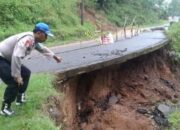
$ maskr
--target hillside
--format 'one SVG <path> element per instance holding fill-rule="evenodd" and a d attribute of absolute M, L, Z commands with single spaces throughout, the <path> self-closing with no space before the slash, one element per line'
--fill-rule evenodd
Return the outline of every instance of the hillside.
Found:
<path fill-rule="evenodd" d="M 147 0 L 149 1 L 141 0 L 136 1 L 132 0 L 127 0 L 129 1 L 121 0 L 98 0 L 96 1 L 88 0 L 84 3 L 86 3 L 86 7 L 92 8 L 104 14 L 108 20 L 118 26 L 123 26 L 126 19 L 127 24 L 131 24 L 131 23 L 135 18 L 135 24 L 141 25 L 148 24 L 158 23 L 160 19 L 166 19 L 167 15 L 164 9 L 163 9 L 160 7 L 164 5 L 163 0 L 159 1 Z M 157 5 L 159 6 L 158 10 L 155 5 Z"/>
<path fill-rule="evenodd" d="M 63 41 L 64 41 L 81 38 L 85 37 L 85 32 L 94 30 L 94 27 L 87 22 L 85 22 L 84 26 L 80 26 L 80 19 L 78 13 L 78 5 L 76 0 L 70 0 L 66 1 L 58 0 L 30 0 L 26 1 L 16 0 L 1 0 L 0 3 L 0 9 L 1 7 L 0 14 L 0 29 L 1 27 L 0 34 L 0 38 L 1 40 L 10 35 L 23 31 L 31 31 L 33 28 L 35 23 L 39 21 L 43 21 L 49 24 L 56 37 L 56 40 Z"/>
<path fill-rule="evenodd" d="M 145 2 L 144 0 L 136 1 L 130 1 L 126 2 L 122 0 L 118 1 L 113 0 L 111 1 L 107 1 L 104 3 L 98 3 L 102 0 L 94 1 L 90 0 L 86 0 L 84 4 L 85 10 L 84 14 L 85 18 L 84 26 L 81 26 L 80 13 L 80 1 L 76 0 L 70 0 L 66 1 L 58 0 L 30 0 L 26 1 L 16 0 L 0 0 L 0 6 L 1 10 L 0 11 L 0 40 L 1 40 L 15 33 L 23 31 L 31 31 L 35 23 L 39 21 L 43 21 L 48 23 L 52 29 L 55 35 L 55 39 L 51 39 L 51 41 L 58 41 L 54 44 L 61 44 L 67 41 L 77 40 L 84 39 L 89 39 L 97 36 L 98 34 L 94 33 L 100 28 L 101 24 L 106 25 L 103 28 L 112 30 L 112 26 L 114 29 L 116 26 L 121 27 L 124 23 L 126 17 L 127 19 L 127 24 L 131 23 L 134 18 L 136 23 L 140 25 L 158 23 L 161 15 L 154 9 L 154 3 L 150 2 Z M 148 6 L 149 3 L 152 6 Z"/>

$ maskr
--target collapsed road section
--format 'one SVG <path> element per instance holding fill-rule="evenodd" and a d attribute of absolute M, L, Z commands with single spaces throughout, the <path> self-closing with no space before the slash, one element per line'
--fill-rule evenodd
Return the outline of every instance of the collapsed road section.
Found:
<path fill-rule="evenodd" d="M 104 68 L 72 77 L 61 83 L 61 76 L 57 76 L 57 80 L 55 81 L 56 87 L 61 96 L 48 98 L 48 103 L 46 111 L 48 111 L 51 118 L 55 120 L 56 124 L 65 130 L 163 130 L 169 126 L 168 122 L 163 111 L 166 111 L 166 106 L 158 110 L 159 106 L 163 106 L 169 102 L 175 103 L 179 100 L 180 94 L 180 81 L 179 70 L 171 64 L 171 59 L 168 54 L 168 50 L 165 48 L 150 53 L 130 60 L 121 64 L 112 65 Z"/>
<path fill-rule="evenodd" d="M 95 46 L 82 49 L 69 50 L 58 53 L 64 58 L 61 64 L 52 64 L 46 60 L 39 57 L 31 57 L 31 59 L 26 62 L 33 72 L 57 72 L 57 78 L 54 84 L 59 92 L 63 92 L 62 96 L 55 97 L 53 96 L 48 98 L 47 108 L 45 107 L 48 112 L 50 117 L 55 120 L 57 126 L 61 126 L 62 130 L 153 130 L 155 129 L 160 130 L 162 126 L 169 126 L 163 114 L 159 114 L 157 110 L 153 108 L 158 102 L 162 102 L 168 100 L 175 102 L 179 99 L 180 95 L 180 80 L 178 73 L 175 73 L 175 67 L 171 66 L 171 61 L 169 55 L 169 51 L 166 47 L 168 41 L 162 31 L 146 32 L 134 38 L 117 42 L 113 44 Z M 37 67 L 32 67 L 34 63 Z"/>
<path fill-rule="evenodd" d="M 55 72 L 59 74 L 61 74 L 62 78 L 67 78 L 80 74 L 88 72 L 106 67 L 115 64 L 122 63 L 128 60 L 132 59 L 141 55 L 149 53 L 158 49 L 166 45 L 168 42 L 167 38 L 165 36 L 162 31 L 155 31 L 153 32 L 149 32 L 143 33 L 136 37 L 134 37 L 130 39 L 123 40 L 116 42 L 113 44 L 103 45 L 99 45 L 85 48 L 81 49 L 77 49 L 73 50 L 69 49 L 62 52 L 61 48 L 56 48 L 56 53 L 62 57 L 63 59 L 61 63 L 57 64 L 52 62 L 48 62 L 48 60 L 44 58 L 41 57 L 43 56 L 33 56 L 28 59 L 30 60 L 25 60 L 25 65 L 30 68 L 32 72 Z"/>

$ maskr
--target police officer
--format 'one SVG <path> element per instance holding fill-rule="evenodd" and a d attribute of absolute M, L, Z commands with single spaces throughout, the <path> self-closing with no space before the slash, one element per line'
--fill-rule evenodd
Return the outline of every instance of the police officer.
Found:
<path fill-rule="evenodd" d="M 53 36 L 53 35 L 50 31 L 49 26 L 45 23 L 40 22 L 36 24 L 33 31 L 31 32 L 26 32 L 18 34 L 11 36 L 0 43 L 0 77 L 2 80 L 7 86 L 5 90 L 1 109 L 0 114 L 3 115 L 11 116 L 14 112 L 11 108 L 11 103 L 15 101 L 16 99 L 16 105 L 20 105 L 25 102 L 25 94 L 28 84 L 30 76 L 31 73 L 29 69 L 23 65 L 22 66 L 22 61 L 26 56 L 30 54 L 33 49 L 35 49 L 46 56 L 53 58 L 57 63 L 61 62 L 61 58 L 57 56 L 49 49 L 42 44 L 42 43 L 46 41 L 48 36 Z"/>

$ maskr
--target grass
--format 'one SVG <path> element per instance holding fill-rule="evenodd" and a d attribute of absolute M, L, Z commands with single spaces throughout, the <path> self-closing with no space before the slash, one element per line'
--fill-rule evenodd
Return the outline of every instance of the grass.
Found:
<path fill-rule="evenodd" d="M 0 130 L 58 130 L 60 129 L 56 127 L 53 122 L 49 117 L 42 113 L 42 104 L 45 103 L 46 100 L 48 96 L 53 95 L 57 95 L 57 94 L 51 83 L 53 78 L 53 76 L 49 74 L 33 74 L 31 77 L 30 82 L 28 88 L 27 94 L 28 102 L 22 106 L 15 106 L 14 102 L 12 105 L 12 109 L 15 110 L 16 114 L 11 117 L 8 117 L 0 116 Z M 4 84 L 0 84 L 0 96 L 3 97 L 3 93 L 5 88 L 5 85 Z M 2 98 L 0 98 L 1 100 L 2 102 Z"/>
<path fill-rule="evenodd" d="M 179 130 L 180 128 L 180 109 L 177 110 L 170 115 L 169 117 L 169 121 L 172 125 L 173 126 L 169 129 L 172 130 Z"/>
<path fill-rule="evenodd" d="M 171 50 L 174 54 L 173 53 L 174 57 L 174 60 L 178 63 L 180 63 L 180 43 L 179 45 L 180 41 L 180 22 L 176 23 L 174 23 L 169 29 L 166 33 L 167 33 L 167 35 L 171 42 L 170 44 L 171 46 Z"/>
<path fill-rule="evenodd" d="M 14 34 L 26 31 L 32 31 L 34 27 L 34 24 L 41 21 L 48 23 L 53 33 L 55 34 L 56 38 L 51 40 L 52 41 L 56 40 L 60 41 L 60 42 L 52 42 L 55 43 L 61 44 L 61 42 L 62 41 L 67 41 L 76 39 L 89 38 L 84 34 L 88 31 L 94 32 L 95 28 L 93 25 L 86 21 L 85 20 L 85 25 L 81 26 L 80 21 L 79 10 L 78 1 L 76 0 L 70 0 L 66 1 L 60 0 L 30 0 L 22 2 L 22 0 L 0 0 L 0 9 L 1 7 L 0 14 L 0 40 L 2 40 Z"/>
<path fill-rule="evenodd" d="M 176 23 L 174 23 L 166 33 L 167 33 L 167 35 L 171 42 L 170 44 L 171 46 L 171 51 L 175 52 L 174 53 L 174 59 L 179 65 L 180 61 L 180 22 Z M 179 130 L 180 128 L 180 109 L 177 109 L 176 111 L 172 113 L 169 117 L 169 121 L 172 125 L 171 129 L 169 130 Z"/>
<path fill-rule="evenodd" d="M 171 45 L 174 50 L 179 53 L 180 53 L 180 43 L 179 45 L 180 39 L 180 22 L 178 23 L 174 23 L 170 28 L 167 33 L 168 38 L 171 40 Z"/>

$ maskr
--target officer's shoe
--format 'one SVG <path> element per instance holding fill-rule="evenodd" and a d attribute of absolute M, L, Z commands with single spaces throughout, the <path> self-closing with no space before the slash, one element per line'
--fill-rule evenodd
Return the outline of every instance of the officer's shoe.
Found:
<path fill-rule="evenodd" d="M 24 93 L 20 94 L 20 92 L 17 96 L 16 103 L 16 105 L 21 105 L 26 102 L 25 95 Z"/>
<path fill-rule="evenodd" d="M 3 102 L 2 108 L 0 112 L 1 115 L 10 116 L 14 114 L 14 113 L 13 109 L 12 111 L 10 107 L 11 105 Z"/>

